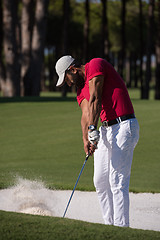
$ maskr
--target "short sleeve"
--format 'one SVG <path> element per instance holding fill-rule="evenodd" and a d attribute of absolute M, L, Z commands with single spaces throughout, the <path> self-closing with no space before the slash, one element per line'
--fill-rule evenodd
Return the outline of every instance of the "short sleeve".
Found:
<path fill-rule="evenodd" d="M 88 79 L 90 80 L 94 77 L 100 75 L 104 75 L 104 66 L 103 68 L 104 63 L 103 62 L 104 60 L 99 58 L 95 58 L 91 60 L 89 64 L 89 68 L 88 70 L 89 74 L 88 75 Z"/>
<path fill-rule="evenodd" d="M 82 89 L 79 88 L 77 91 L 77 101 L 79 105 L 79 107 L 82 101 L 82 100 L 86 99 L 85 98 L 82 92 Z"/>

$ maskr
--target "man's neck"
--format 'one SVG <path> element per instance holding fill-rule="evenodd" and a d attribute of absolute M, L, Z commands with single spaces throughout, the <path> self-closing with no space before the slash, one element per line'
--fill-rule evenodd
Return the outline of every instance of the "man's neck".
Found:
<path fill-rule="evenodd" d="M 85 65 L 81 65 L 81 70 L 83 74 L 84 78 L 85 76 Z"/>

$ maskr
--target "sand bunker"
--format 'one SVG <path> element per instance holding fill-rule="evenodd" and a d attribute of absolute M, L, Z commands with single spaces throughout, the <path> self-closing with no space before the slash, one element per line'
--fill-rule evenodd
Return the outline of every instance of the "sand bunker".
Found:
<path fill-rule="evenodd" d="M 18 212 L 29 214 L 33 214 L 47 216 L 51 216 L 62 217 L 69 199 L 72 191 L 62 191 L 48 190 L 42 182 L 32 181 L 26 180 L 20 178 L 15 186 L 4 190 L 0 190 L 0 210 Z M 160 194 L 154 194 L 148 193 L 136 194 L 130 193 L 130 227 L 133 228 L 146 229 L 151 230 L 160 231 Z M 96 223 L 104 223 L 101 213 L 100 207 L 98 201 L 96 192 L 85 192 L 75 191 L 74 195 L 71 202 L 66 215 L 66 218 L 68 218 L 91 222 Z"/>

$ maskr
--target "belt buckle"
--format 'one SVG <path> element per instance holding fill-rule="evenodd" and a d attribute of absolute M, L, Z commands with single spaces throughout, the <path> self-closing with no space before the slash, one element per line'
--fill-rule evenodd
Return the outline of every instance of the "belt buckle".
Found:
<path fill-rule="evenodd" d="M 105 127 L 109 127 L 108 124 L 107 120 L 106 122 L 105 120 L 102 125 Z"/>
<path fill-rule="evenodd" d="M 117 123 L 121 123 L 122 122 L 121 117 L 117 117 L 119 118 L 116 118 Z"/>

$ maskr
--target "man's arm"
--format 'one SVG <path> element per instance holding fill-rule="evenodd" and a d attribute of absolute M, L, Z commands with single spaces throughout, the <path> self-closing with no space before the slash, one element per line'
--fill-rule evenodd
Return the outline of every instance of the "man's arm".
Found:
<path fill-rule="evenodd" d="M 85 153 L 88 154 L 89 147 L 88 134 L 89 118 L 89 104 L 87 100 L 86 99 L 82 99 L 84 100 L 82 101 L 80 106 L 82 111 L 81 124 L 82 132 L 83 136 L 84 148 Z"/>
<path fill-rule="evenodd" d="M 90 99 L 89 102 L 85 99 L 81 102 L 82 117 L 81 118 L 81 125 L 83 137 L 84 147 L 86 154 L 88 154 L 88 150 L 89 151 L 91 155 L 92 155 L 96 147 L 97 142 L 94 143 L 94 140 L 92 144 L 91 144 L 88 139 L 88 127 L 89 125 L 93 125 L 97 127 L 98 122 L 100 113 L 101 111 L 101 99 L 103 86 L 104 78 L 103 76 L 97 76 L 92 79 L 89 82 Z M 91 133 L 92 137 L 90 136 L 93 140 L 96 136 L 97 139 L 97 130 L 95 134 L 93 132 Z"/>
<path fill-rule="evenodd" d="M 89 107 L 89 125 L 93 125 L 97 127 L 98 122 L 101 110 L 101 102 L 103 86 L 104 81 L 104 77 L 102 75 L 92 78 L 89 82 L 89 90 L 90 94 Z"/>

